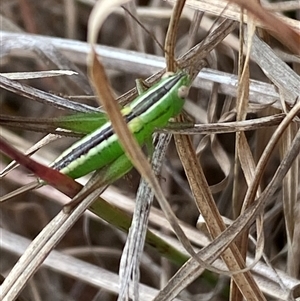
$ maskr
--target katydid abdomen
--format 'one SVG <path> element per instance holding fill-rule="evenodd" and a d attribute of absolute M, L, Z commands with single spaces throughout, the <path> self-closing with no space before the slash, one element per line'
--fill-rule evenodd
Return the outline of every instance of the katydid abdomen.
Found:
<path fill-rule="evenodd" d="M 174 117 L 180 113 L 184 104 L 184 99 L 187 94 L 187 87 L 190 83 L 188 74 L 183 73 L 178 73 L 163 79 L 158 83 L 136 98 L 133 102 L 122 109 L 122 113 L 127 123 L 129 128 L 141 146 L 148 140 L 156 129 L 165 126 L 170 118 Z M 95 170 L 110 164 L 124 154 L 124 152 L 116 135 L 114 132 L 109 121 L 98 129 L 89 134 L 68 149 L 51 164 L 52 167 L 75 179 L 83 176 Z"/>

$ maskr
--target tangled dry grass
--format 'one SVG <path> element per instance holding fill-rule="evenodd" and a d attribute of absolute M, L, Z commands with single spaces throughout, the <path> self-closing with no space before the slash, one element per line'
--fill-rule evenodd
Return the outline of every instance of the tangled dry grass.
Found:
<path fill-rule="evenodd" d="M 157 42 L 164 44 L 174 1 L 141 1 L 137 7 L 131 3 L 113 10 L 104 23 L 99 34 L 97 51 L 108 75 L 114 93 L 122 105 L 134 96 L 134 82 L 136 78 L 146 78 L 161 71 L 174 51 L 181 67 L 193 71 L 199 65 L 202 69 L 194 82 L 185 106 L 185 114 L 159 133 L 174 134 L 164 156 L 160 148 L 169 143 L 167 135 L 160 138 L 156 148 L 160 184 L 169 203 L 198 258 L 191 258 L 175 235 L 157 201 L 152 206 L 145 246 L 141 255 L 129 246 L 133 239 L 143 245 L 144 234 L 127 234 L 129 223 L 134 211 L 141 210 L 145 216 L 134 216 L 132 224 L 147 227 L 145 204 L 150 204 L 151 194 L 136 170 L 117 181 L 101 195 L 110 204 L 100 209 L 94 204 L 90 211 L 83 209 L 72 221 L 61 209 L 70 199 L 49 186 L 18 195 L 1 205 L 1 243 L 0 272 L 7 279 L 0 288 L 3 300 L 12 301 L 21 293 L 20 300 L 117 300 L 120 291 L 118 270 L 125 293 L 119 300 L 126 300 L 126 293 L 137 300 L 231 300 L 293 300 L 300 298 L 300 238 L 299 139 L 300 96 L 299 57 L 299 1 L 264 2 L 262 8 L 254 1 L 235 1 L 227 7 L 224 1 L 197 1 L 187 0 L 179 24 L 175 49 L 171 46 L 167 59 L 163 58 L 164 52 Z M 1 2 L 1 116 L 1 136 L 24 153 L 40 140 L 44 146 L 32 157 L 46 166 L 78 138 L 57 136 L 57 130 L 48 121 L 57 116 L 63 116 L 73 111 L 87 111 L 97 107 L 97 98 L 88 78 L 86 58 L 91 46 L 86 43 L 88 22 L 94 1 L 81 0 L 49 1 L 5 1 Z M 19 167 L 3 175 L 1 181 L 1 197 L 32 181 L 33 177 L 25 168 Z M 191 61 L 184 55 L 195 45 L 199 45 L 198 53 Z M 9 164 L 8 156 L 1 155 L 1 171 Z M 238 4 L 247 10 L 242 17 Z M 97 192 L 90 192 L 89 197 L 96 197 Z M 111 213 L 104 218 L 103 210 Z"/>

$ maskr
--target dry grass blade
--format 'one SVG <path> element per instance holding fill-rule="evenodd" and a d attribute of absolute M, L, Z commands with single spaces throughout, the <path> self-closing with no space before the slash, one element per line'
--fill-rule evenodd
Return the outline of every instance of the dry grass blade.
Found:
<path fill-rule="evenodd" d="M 208 12 L 218 16 L 222 13 L 224 17 L 235 20 L 240 20 L 240 10 L 235 4 L 239 5 L 240 7 L 249 11 L 257 20 L 257 26 L 261 26 L 269 29 L 284 45 L 288 45 L 295 53 L 299 53 L 299 21 L 290 19 L 283 16 L 276 16 L 268 11 L 268 6 L 273 4 L 269 4 L 264 9 L 259 2 L 253 1 L 236 0 L 226 1 L 222 0 L 213 2 L 205 0 L 198 1 L 192 0 L 187 0 L 187 6 L 194 8 L 199 10 Z M 276 32 L 273 28 L 278 26 L 280 23 L 280 30 Z M 245 14 L 244 19 L 247 23 L 247 18 Z M 231 2 L 229 6 L 227 2 Z"/>
<path fill-rule="evenodd" d="M 300 38 L 300 33 L 293 29 L 278 18 L 270 13 L 265 9 L 261 6 L 259 2 L 252 0 L 253 1 L 235 0 L 231 0 L 229 1 L 238 4 L 241 8 L 245 9 L 253 15 L 254 17 L 259 19 L 278 39 L 282 41 L 283 44 L 287 46 L 296 54 L 300 54 L 299 46 Z M 273 29 L 276 25 L 276 30 Z"/>
<path fill-rule="evenodd" d="M 28 55 L 28 52 L 38 57 L 39 59 L 39 65 L 40 69 L 43 69 L 45 64 L 49 66 L 53 69 L 71 70 L 76 71 L 76 75 L 72 77 L 72 80 L 66 81 L 65 88 L 74 91 L 72 92 L 83 93 L 90 95 L 92 92 L 87 79 L 84 73 L 73 63 L 60 53 L 56 47 L 50 43 L 40 43 L 38 40 L 26 39 L 26 35 L 22 37 L 22 39 L 16 42 L 17 41 L 10 36 L 3 37 L 3 32 L 1 32 L 0 51 L 1 55 L 12 52 L 21 52 Z M 58 84 L 63 85 L 60 81 Z M 24 48 L 27 50 L 24 52 Z"/>
<path fill-rule="evenodd" d="M 197 256 L 206 261 L 207 263 L 212 262 L 223 252 L 244 228 L 249 226 L 260 213 L 269 198 L 276 190 L 296 158 L 300 150 L 300 130 L 297 136 L 294 140 L 293 145 L 279 167 L 271 182 L 263 193 L 256 202 L 249 206 L 249 208 L 245 210 L 243 214 L 238 217 L 234 223 L 229 227 L 217 238 L 210 244 L 197 253 Z M 156 301 L 168 300 L 178 294 L 184 287 L 190 283 L 201 274 L 203 270 L 199 268 L 197 258 L 191 258 L 177 273 L 169 282 L 167 286 L 160 293 L 155 300 Z M 290 297 L 293 286 L 289 291 L 284 287 L 285 293 L 281 300 L 285 300 Z"/>
<path fill-rule="evenodd" d="M 59 138 L 57 135 L 55 135 L 50 134 L 43 138 L 37 143 L 24 152 L 25 155 L 31 155 L 35 153 L 37 151 L 44 146 L 55 140 Z M 0 178 L 4 177 L 5 176 L 11 171 L 20 165 L 14 161 L 11 162 L 11 163 L 7 165 L 7 167 L 0 172 Z"/>
<path fill-rule="evenodd" d="M 140 266 L 149 219 L 150 209 L 153 203 L 154 193 L 146 181 L 142 179 L 137 192 L 136 203 L 132 219 L 132 223 L 128 235 L 122 254 L 119 271 L 120 280 L 122 279 L 120 288 L 119 299 L 129 296 L 130 283 L 133 282 L 133 296 L 138 299 L 140 295 L 139 293 L 140 273 Z M 171 138 L 171 135 L 161 135 L 158 143 L 153 154 L 152 163 L 153 172 L 157 175 L 159 175 L 164 157 Z"/>
<path fill-rule="evenodd" d="M 142 29 L 140 26 L 136 26 L 137 21 L 135 20 L 138 20 L 137 9 L 136 5 L 134 1 L 130 1 L 122 5 L 126 8 L 125 13 L 127 10 L 127 14 L 125 14 L 125 17 L 126 23 L 128 27 L 130 36 L 134 44 L 136 49 L 140 52 L 145 52 L 145 48 L 144 37 L 142 34 Z"/>
<path fill-rule="evenodd" d="M 193 148 L 189 137 L 179 137 L 175 136 L 175 139 L 178 152 L 180 156 L 194 196 L 199 210 L 203 216 L 206 222 L 211 235 L 214 238 L 220 235 L 226 228 L 224 223 L 217 209 L 207 183 L 201 167 L 197 162 Z M 248 271 L 245 274 L 235 275 L 234 279 L 246 299 L 253 300 L 264 300 L 264 297 Z M 244 268 L 244 264 L 238 249 L 236 247 L 234 243 L 229 249 L 225 251 L 222 257 L 229 269 L 235 271 Z"/>
<path fill-rule="evenodd" d="M 180 157 L 198 208 L 206 222 L 207 226 L 212 238 L 215 238 L 223 232 L 226 228 L 216 206 L 210 191 L 202 169 L 195 155 L 191 141 L 188 137 L 175 136 L 175 140 L 178 152 Z M 235 282 L 244 296 L 248 300 L 264 300 L 264 297 L 258 287 L 250 273 L 246 271 L 246 273 L 233 276 Z M 242 256 L 241 256 L 237 247 L 233 244 L 229 249 L 225 251 L 222 257 L 230 270 L 237 270 L 242 269 L 245 267 Z"/>
<path fill-rule="evenodd" d="M 180 17 L 185 4 L 185 0 L 179 0 L 181 1 L 177 1 L 174 7 L 169 24 L 168 30 L 167 32 L 165 44 L 166 58 L 167 71 L 173 72 L 176 70 L 175 49 L 176 39 Z"/>
<path fill-rule="evenodd" d="M 199 158 L 201 159 L 200 155 L 204 156 L 203 152 L 205 149 L 208 142 L 211 146 L 211 151 L 213 156 L 218 163 L 224 175 L 224 178 L 216 184 L 211 186 L 211 190 L 213 193 L 217 193 L 223 190 L 228 184 L 230 176 L 230 167 L 231 165 L 229 157 L 223 147 L 216 135 L 210 135 L 203 138 L 197 148 L 196 153 L 199 149 Z M 218 92 L 217 85 L 215 84 L 212 89 L 208 104 L 207 115 L 208 123 L 216 122 L 218 120 L 217 115 L 217 106 L 218 96 L 217 98 Z"/>
<path fill-rule="evenodd" d="M 246 59 L 243 58 L 243 42 L 244 37 L 243 20 L 241 20 L 240 34 L 241 36 L 240 40 L 239 61 L 239 82 L 237 100 L 236 104 L 237 118 L 238 121 L 245 120 L 247 115 L 248 107 L 249 87 L 250 67 L 249 69 L 250 51 L 255 30 L 254 22 L 248 22 Z M 238 190 L 237 186 L 238 186 L 240 174 L 239 173 L 239 167 L 241 167 L 242 171 L 248 185 L 253 177 L 255 166 L 255 162 L 244 132 L 236 132 L 235 162 L 236 162 L 234 175 L 235 179 L 234 178 L 233 207 L 234 217 L 238 217 L 241 206 L 238 202 L 239 201 Z M 245 263 L 248 247 L 248 232 L 244 231 L 236 244 L 237 248 L 239 249 Z M 238 301 L 243 299 L 243 297 L 237 286 L 233 282 L 231 289 L 231 300 L 236 300 Z M 243 204 L 246 209 L 250 204 Z M 260 254 L 259 260 L 262 254 Z"/>
<path fill-rule="evenodd" d="M 75 195 L 79 189 L 79 184 L 72 179 L 66 175 L 61 173 L 57 170 L 47 167 L 46 167 L 39 163 L 26 156 L 13 147 L 6 141 L 2 138 L 0 138 L 0 151 L 7 155 L 17 162 L 21 164 L 32 172 L 38 177 L 44 181 L 38 182 L 42 187 L 46 182 L 65 194 L 69 196 L 73 196 L 75 190 Z"/>
<path fill-rule="evenodd" d="M 223 122 L 204 124 L 196 124 L 184 123 L 180 125 L 175 124 L 171 124 L 163 130 L 160 131 L 165 132 L 169 132 L 173 134 L 187 134 L 191 135 L 196 134 L 206 134 L 231 133 L 239 131 L 248 131 L 265 128 L 266 127 L 270 127 L 278 125 L 283 119 L 285 115 L 283 114 L 276 114 L 276 115 L 264 117 L 248 120 L 233 122 Z"/>
<path fill-rule="evenodd" d="M 119 291 L 119 286 L 118 284 L 119 278 L 117 274 L 109 271 L 101 267 L 96 266 L 67 254 L 66 252 L 52 251 L 44 261 L 43 266 L 54 271 L 58 271 L 71 277 L 74 279 L 82 280 L 86 283 L 101 290 L 104 289 L 117 295 Z M 17 235 L 4 229 L 1 229 L 2 241 L 2 248 L 18 255 L 21 255 L 25 252 L 29 245 L 30 241 L 19 235 Z M 151 301 L 158 294 L 158 290 L 140 283 L 140 295 L 143 300 Z M 175 298 L 174 301 L 184 301 L 182 298 Z M 22 299 L 15 301 L 24 301 Z M 85 270 L 85 274 L 81 272 Z"/>
<path fill-rule="evenodd" d="M 201 60 L 205 59 L 210 52 L 228 35 L 236 28 L 237 23 L 230 20 L 226 19 L 220 23 L 218 27 L 211 32 L 205 39 L 191 49 L 184 55 L 177 60 L 181 68 L 191 67 L 191 64 L 195 62 L 195 59 L 197 59 L 199 66 Z M 195 72 L 197 73 L 200 71 L 196 68 Z M 197 53 L 197 55 L 194 54 Z"/>
<path fill-rule="evenodd" d="M 75 103 L 64 98 L 44 91 L 34 88 L 25 84 L 22 84 L 16 81 L 12 80 L 0 75 L 0 87 L 7 90 L 18 94 L 30 99 L 56 107 L 62 109 L 66 109 L 73 110 L 78 112 L 82 112 L 97 111 L 97 109 L 91 107 L 84 104 Z"/>
<path fill-rule="evenodd" d="M 285 96 L 286 94 L 287 105 L 292 106 L 299 95 L 300 78 L 298 74 L 293 70 L 285 63 L 281 60 L 269 46 L 256 36 L 254 36 L 251 51 L 251 56 L 264 71 L 266 75 Z"/>
<path fill-rule="evenodd" d="M 97 45 L 96 48 L 103 61 L 105 67 L 113 68 L 120 71 L 124 71 L 128 70 L 133 62 L 135 63 L 133 71 L 141 75 L 146 76 L 152 73 L 155 73 L 164 68 L 164 59 L 158 56 L 138 53 L 139 52 L 127 51 L 122 49 Z M 22 40 L 27 41 L 26 47 L 30 44 L 30 40 L 36 40 L 35 43 L 51 43 L 78 63 L 83 63 L 78 58 L 85 57 L 89 52 L 88 43 L 71 40 L 49 37 L 37 36 L 25 34 L 15 34 L 2 32 L 3 41 L 10 37 L 17 41 Z M 195 80 L 193 86 L 199 88 L 206 90 L 210 89 L 210 83 L 215 82 L 219 83 L 219 92 L 228 95 L 235 96 L 238 80 L 236 75 L 208 68 L 204 68 Z M 277 108 L 282 108 L 279 99 L 279 95 L 274 86 L 263 82 L 250 79 L 250 91 L 249 100 L 252 102 L 271 105 Z M 207 52 L 214 48 L 215 44 L 209 47 L 210 50 L 206 50 L 204 46 L 199 53 L 203 59 L 207 54 Z M 261 51 L 254 58 L 257 60 L 263 56 L 263 59 L 269 61 L 269 55 L 264 55 L 265 51 Z M 220 31 L 216 31 L 211 41 L 219 41 L 215 34 L 220 34 Z M 136 89 L 132 89 L 126 96 L 136 95 Z M 268 62 L 268 66 L 274 62 Z M 146 81 L 150 84 L 154 81 Z M 204 44 L 208 44 L 205 39 Z M 122 97 L 123 102 L 125 97 Z"/>
<path fill-rule="evenodd" d="M 285 222 L 287 231 L 288 252 L 287 259 L 287 268 L 288 274 L 296 278 L 298 277 L 300 268 L 299 253 L 299 238 L 298 234 L 299 222 L 299 205 L 298 188 L 299 188 L 297 179 L 299 178 L 299 163 L 300 157 L 294 163 L 283 182 L 283 206 L 285 214 Z M 280 148 L 283 157 L 291 146 L 292 141 L 299 130 L 299 125 L 295 124 L 290 124 L 288 128 L 284 134 L 282 138 Z"/>
<path fill-rule="evenodd" d="M 208 246 L 202 249 L 196 256 L 199 256 L 208 263 L 214 261 L 219 254 L 223 252 L 226 254 L 229 250 L 224 251 L 236 237 L 245 227 L 249 226 L 260 213 L 269 198 L 273 195 L 291 166 L 297 157 L 300 151 L 300 132 L 299 130 L 296 136 L 289 151 L 277 170 L 271 182 L 256 202 L 251 205 L 245 210 L 243 214 L 239 216 L 233 224 L 224 231 Z M 171 280 L 161 293 L 155 300 L 157 301 L 168 300 L 173 296 L 174 296 L 201 273 L 202 271 L 198 266 L 197 258 L 191 258 Z M 300 108 L 300 102 L 285 119 L 280 128 L 275 135 L 277 137 L 279 132 L 283 131 L 291 121 Z M 268 156 L 272 152 L 274 140 L 269 143 L 267 150 Z M 193 189 L 197 184 L 200 187 L 207 186 L 204 181 L 204 184 L 194 183 Z M 256 297 L 250 293 L 249 300 Z M 214 219 L 209 222 L 215 222 Z M 289 291 L 286 295 L 290 295 Z M 205 195 L 202 199 L 205 200 Z"/>
<path fill-rule="evenodd" d="M 50 70 L 48 71 L 28 72 L 24 72 L 4 73 L 0 73 L 0 75 L 1 75 L 8 78 L 13 80 L 30 79 L 47 77 L 51 77 L 65 75 L 72 75 L 77 74 L 76 72 L 69 70 Z"/>
<path fill-rule="evenodd" d="M 74 1 L 72 0 L 64 0 L 64 8 L 66 15 L 66 30 L 65 28 L 66 36 L 69 38 L 74 38 L 75 35 L 76 37 L 76 31 L 78 30 L 77 26 L 78 20 L 78 10 L 76 5 Z"/>
<path fill-rule="evenodd" d="M 251 202 L 251 201 L 255 199 L 255 197 L 262 175 L 262 174 L 266 167 L 268 161 L 275 147 L 275 146 L 283 133 L 292 121 L 294 117 L 298 115 L 300 111 L 300 102 L 298 102 L 291 110 L 287 115 L 285 118 L 277 128 L 273 135 L 272 139 L 270 139 L 270 140 L 256 167 L 255 174 L 252 181 L 248 188 L 247 193 L 245 197 L 245 203 Z"/>
<path fill-rule="evenodd" d="M 44 260 L 49 253 L 59 242 L 62 238 L 74 224 L 87 208 L 98 196 L 101 193 L 102 189 L 98 189 L 92 193 L 83 201 L 80 204 L 77 208 L 69 214 L 62 211 L 45 227 L 27 249 L 4 282 L 2 286 L 1 296 L 1 300 L 6 301 L 14 300 L 31 277 Z"/>
<path fill-rule="evenodd" d="M 89 17 L 94 4 L 104 3 L 106 7 L 95 16 L 97 29 L 93 31 L 94 69 L 99 68 L 95 53 L 100 57 L 112 87 L 120 108 L 138 96 L 133 81 L 140 77 L 147 78 L 145 87 L 159 81 L 166 68 L 162 47 L 158 48 L 155 41 L 163 43 L 173 8 L 185 5 L 178 25 L 170 24 L 172 37 L 167 52 L 169 70 L 181 69 L 193 75 L 201 70 L 193 82 L 184 112 L 187 122 L 174 122 L 159 131 L 168 134 L 183 134 L 181 149 L 186 176 L 172 139 L 167 149 L 165 162 L 161 158 L 167 146 L 167 141 L 159 152 L 162 171 L 158 179 L 168 202 L 187 238 L 185 244 L 194 249 L 197 255 L 192 257 L 182 246 L 156 200 L 152 203 L 153 192 L 143 179 L 135 201 L 140 174 L 133 168 L 126 178 L 108 179 L 107 175 L 116 175 L 111 170 L 125 163 L 118 160 L 96 173 L 89 182 L 86 177 L 78 180 L 84 188 L 74 203 L 91 196 L 102 183 L 114 183 L 97 199 L 74 225 L 66 211 L 59 211 L 70 199 L 50 186 L 18 195 L 10 202 L 1 203 L 1 238 L 0 275 L 7 277 L 0 291 L 6 290 L 5 301 L 12 301 L 24 286 L 21 296 L 28 300 L 98 300 L 109 301 L 118 299 L 161 300 L 242 300 L 273 300 L 292 301 L 300 297 L 299 263 L 299 206 L 300 96 L 299 57 L 289 50 L 297 41 L 299 50 L 299 1 L 286 1 L 273 3 L 238 0 L 234 3 L 221 0 L 152 1 L 134 6 L 133 1 L 115 9 L 111 5 L 124 2 L 120 0 L 15 1 L 3 0 L 1 7 L 2 28 L 0 42 L 1 70 L 0 78 L 1 100 L 0 131 L 2 136 L 21 152 L 34 151 L 44 142 L 43 133 L 59 133 L 63 138 L 48 144 L 33 155 L 35 161 L 47 165 L 72 144 L 82 131 L 71 128 L 76 138 L 62 132 L 75 120 L 79 124 L 89 114 L 81 113 L 66 117 L 68 110 L 79 112 L 97 111 L 97 98 L 90 84 L 86 59 L 91 52 L 91 44 L 86 42 L 87 35 L 91 41 Z M 9 159 L 1 154 L 0 169 L 8 167 L 5 177 L 0 177 L 0 201 L 18 188 L 24 191 L 33 178 L 22 166 L 6 174 L 10 170 Z M 235 220 L 233 215 L 232 196 L 236 187 L 239 204 Z M 241 163 L 240 174 L 234 179 L 235 154 Z M 55 76 L 49 69 L 62 74 L 76 72 L 73 76 Z M 237 54 L 240 53 L 241 71 L 237 76 Z M 148 177 L 150 170 L 144 161 L 142 173 Z M 91 119 L 84 133 L 94 130 Z M 106 81 L 100 75 L 101 87 L 108 88 Z M 252 40 L 252 24 L 258 28 Z M 174 58 L 180 56 L 177 64 L 173 66 Z M 128 142 L 132 138 L 122 131 Z M 199 216 L 195 200 L 203 215 Z M 55 251 L 51 250 L 63 236 Z M 179 9 L 173 21 L 178 22 Z M 120 119 L 114 113 L 113 123 Z M 67 119 L 69 124 L 56 123 Z M 109 16 L 102 25 L 103 15 Z M 232 279 L 240 283 L 236 288 Z M 266 237 L 265 247 L 261 233 Z M 262 212 L 264 224 L 260 222 Z"/>

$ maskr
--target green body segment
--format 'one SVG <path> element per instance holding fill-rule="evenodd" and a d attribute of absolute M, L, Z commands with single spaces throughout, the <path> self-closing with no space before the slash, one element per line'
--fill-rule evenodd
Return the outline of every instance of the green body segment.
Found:
<path fill-rule="evenodd" d="M 190 83 L 188 74 L 182 73 L 178 73 L 164 79 L 136 98 L 133 102 L 122 109 L 122 114 L 126 120 L 129 128 L 141 146 L 149 139 L 155 130 L 166 125 L 169 119 L 179 114 L 184 104 L 184 99 L 178 95 L 179 89 L 184 86 L 189 86 Z M 51 166 L 74 179 L 81 177 L 95 170 L 108 165 L 117 160 L 121 156 L 125 154 L 116 134 L 112 131 L 111 123 L 107 122 L 98 129 L 89 134 L 74 144 L 59 157 L 55 160 Z"/>
<path fill-rule="evenodd" d="M 106 114 L 102 112 L 90 112 L 88 113 L 81 113 L 74 115 L 66 116 L 55 118 L 53 119 L 55 123 L 56 126 L 65 129 L 80 133 L 87 134 L 88 134 L 105 124 L 108 120 L 108 118 Z"/>

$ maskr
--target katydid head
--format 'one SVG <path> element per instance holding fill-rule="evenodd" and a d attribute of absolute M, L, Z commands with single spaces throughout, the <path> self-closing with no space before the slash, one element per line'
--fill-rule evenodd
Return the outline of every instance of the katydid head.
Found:
<path fill-rule="evenodd" d="M 191 81 L 190 76 L 186 73 L 183 71 L 182 71 L 178 74 L 181 74 L 181 79 L 180 79 L 177 91 L 177 96 L 182 99 L 185 99 L 188 95 L 190 87 Z"/>
<path fill-rule="evenodd" d="M 173 75 L 173 77 L 177 78 L 177 82 L 172 89 L 170 100 L 169 104 L 172 108 L 172 115 L 169 117 L 174 117 L 178 115 L 181 111 L 183 107 L 185 102 L 185 98 L 188 96 L 190 83 L 190 78 L 188 74 L 183 71 L 179 71 L 177 74 Z"/>
<path fill-rule="evenodd" d="M 187 86 L 181 86 L 178 90 L 178 97 L 184 99 L 188 96 L 189 92 L 189 87 Z"/>
<path fill-rule="evenodd" d="M 169 71 L 165 73 L 164 73 L 162 77 L 162 79 L 166 79 L 171 77 L 175 75 L 175 73 L 170 71 Z"/>

